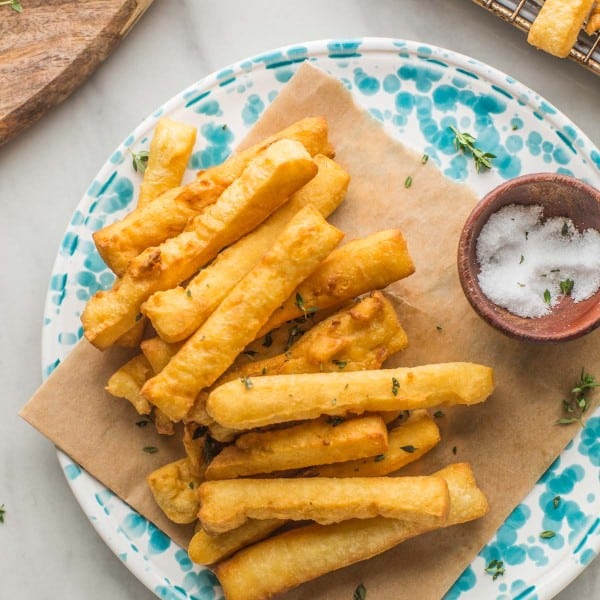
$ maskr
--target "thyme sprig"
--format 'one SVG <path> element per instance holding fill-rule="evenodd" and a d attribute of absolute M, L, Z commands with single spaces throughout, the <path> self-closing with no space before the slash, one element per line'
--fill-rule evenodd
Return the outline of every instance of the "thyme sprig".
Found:
<path fill-rule="evenodd" d="M 22 4 L 21 4 L 20 0 L 2 0 L 4 1 L 0 1 L 0 6 L 10 6 L 10 7 L 14 12 L 21 13 L 23 10 Z"/>
<path fill-rule="evenodd" d="M 477 173 L 479 173 L 484 169 L 492 169 L 492 159 L 496 158 L 496 155 L 482 150 L 475 146 L 476 138 L 471 134 L 467 132 L 460 132 L 453 126 L 449 126 L 455 137 L 454 141 L 456 148 L 466 154 L 470 153 L 472 155 Z"/>
<path fill-rule="evenodd" d="M 571 390 L 571 398 L 563 399 L 563 409 L 569 416 L 558 419 L 556 424 L 563 425 L 567 425 L 575 423 L 579 423 L 584 427 L 584 421 L 583 417 L 591 405 L 591 401 L 586 397 L 586 393 L 595 388 L 600 386 L 600 382 L 597 382 L 594 376 L 589 373 L 586 373 L 584 368 L 582 368 L 579 380 Z"/>
<path fill-rule="evenodd" d="M 491 560 L 485 569 L 486 573 L 491 575 L 494 582 L 499 576 L 503 576 L 505 573 L 505 569 L 503 563 L 503 561 L 494 559 L 496 560 Z"/>
<path fill-rule="evenodd" d="M 134 151 L 129 150 L 132 156 L 132 164 L 135 171 L 142 174 L 145 172 L 149 158 L 149 152 L 145 150 L 142 150 L 137 153 L 132 152 Z"/>

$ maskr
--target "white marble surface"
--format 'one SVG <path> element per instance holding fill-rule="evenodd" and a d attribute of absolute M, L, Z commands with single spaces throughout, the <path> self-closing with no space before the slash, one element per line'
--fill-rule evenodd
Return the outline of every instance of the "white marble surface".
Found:
<path fill-rule="evenodd" d="M 0 297 L 0 360 L 3 388 L 0 427 L 0 504 L 6 504 L 6 522 L 0 525 L 0 600 L 149 599 L 155 596 L 133 577 L 96 534 L 75 501 L 60 470 L 53 446 L 15 415 L 40 382 L 40 339 L 43 303 L 53 260 L 70 214 L 99 167 L 114 148 L 144 116 L 188 84 L 233 61 L 284 44 L 331 37 L 382 36 L 420 40 L 471 55 L 513 75 L 549 99 L 577 123 L 596 144 L 600 144 L 600 79 L 574 64 L 550 58 L 525 45 L 523 36 L 467 0 L 305 0 L 301 2 L 254 0 L 158 0 L 109 60 L 76 92 L 25 133 L 0 149 L 0 253 L 4 274 Z M 596 561 L 557 597 L 561 600 L 600 599 L 600 561 Z"/>

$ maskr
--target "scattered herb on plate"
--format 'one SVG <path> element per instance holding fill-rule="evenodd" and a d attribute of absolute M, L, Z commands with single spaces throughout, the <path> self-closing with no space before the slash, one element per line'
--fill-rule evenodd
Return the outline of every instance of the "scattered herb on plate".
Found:
<path fill-rule="evenodd" d="M 492 160 L 497 156 L 489 152 L 485 152 L 475 146 L 476 138 L 471 134 L 467 132 L 459 132 L 455 127 L 450 126 L 451 131 L 454 133 L 455 137 L 454 141 L 456 148 L 464 153 L 470 153 L 474 160 L 477 173 L 480 173 L 484 169 L 492 169 Z"/>
<path fill-rule="evenodd" d="M 240 380 L 244 385 L 247 390 L 248 390 L 252 389 L 253 385 L 252 381 L 250 377 L 242 377 L 244 378 L 240 378 Z"/>
<path fill-rule="evenodd" d="M 540 534 L 540 538 L 543 539 L 550 539 L 555 537 L 556 535 L 556 533 L 554 531 L 550 530 L 545 530 Z"/>
<path fill-rule="evenodd" d="M 353 600 L 366 600 L 367 594 L 365 586 L 361 582 L 356 588 L 353 595 Z"/>
<path fill-rule="evenodd" d="M 0 1 L 0 6 L 10 6 L 10 8 L 14 11 L 20 14 L 23 10 L 22 4 L 21 4 L 20 0 L 2 0 L 4 1 Z"/>
<path fill-rule="evenodd" d="M 505 573 L 505 569 L 503 563 L 503 561 L 494 559 L 494 560 L 490 561 L 485 569 L 486 573 L 491 575 L 494 582 L 499 576 L 503 576 Z"/>
<path fill-rule="evenodd" d="M 554 509 L 557 509 L 559 506 L 561 502 L 561 497 L 557 495 L 553 499 L 553 505 Z"/>
<path fill-rule="evenodd" d="M 586 397 L 586 393 L 593 389 L 600 386 L 600 382 L 597 382 L 594 376 L 588 373 L 582 368 L 579 380 L 571 390 L 571 398 L 563 400 L 563 409 L 569 416 L 558 419 L 556 424 L 563 425 L 567 425 L 579 422 L 583 427 L 584 423 L 583 417 L 589 408 L 591 403 Z"/>
<path fill-rule="evenodd" d="M 135 171 L 143 174 L 146 170 L 149 157 L 149 152 L 145 150 L 141 150 L 137 154 L 130 150 L 132 157 L 132 164 Z"/>

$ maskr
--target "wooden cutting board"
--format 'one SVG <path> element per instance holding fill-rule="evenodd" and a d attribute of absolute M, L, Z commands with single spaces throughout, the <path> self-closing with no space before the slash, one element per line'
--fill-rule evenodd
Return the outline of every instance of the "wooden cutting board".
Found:
<path fill-rule="evenodd" d="M 23 11 L 19 14 L 7 6 L 0 6 L 0 146 L 37 120 L 48 110 L 63 100 L 87 78 L 118 44 L 150 5 L 153 0 L 21 0 Z"/>

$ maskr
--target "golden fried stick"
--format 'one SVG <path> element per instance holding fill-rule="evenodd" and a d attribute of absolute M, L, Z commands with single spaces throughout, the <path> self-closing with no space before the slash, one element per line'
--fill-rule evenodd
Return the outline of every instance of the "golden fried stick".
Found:
<path fill-rule="evenodd" d="M 149 318 L 160 337 L 169 343 L 186 339 L 207 319 L 237 282 L 253 268 L 294 215 L 304 206 L 311 204 L 325 217 L 335 210 L 344 197 L 349 181 L 347 173 L 333 161 L 321 154 L 314 158 L 319 170 L 316 176 L 292 196 L 289 201 L 275 212 L 259 227 L 220 253 L 214 262 L 206 267 L 187 284 L 186 288 L 178 287 L 153 294 L 142 306 L 142 312 Z"/>
<path fill-rule="evenodd" d="M 186 186 L 178 196 L 177 201 L 197 210 L 215 202 L 228 186 L 232 184 L 242 173 L 249 163 L 274 142 L 284 139 L 293 140 L 302 144 L 311 156 L 322 154 L 332 157 L 334 152 L 328 141 L 328 128 L 326 120 L 322 117 L 309 117 L 299 121 L 257 144 L 233 155 L 224 162 L 199 173 L 196 180 Z"/>
<path fill-rule="evenodd" d="M 167 191 L 180 185 L 193 149 L 196 139 L 196 128 L 191 125 L 165 117 L 157 121 L 150 147 L 147 165 L 140 188 L 138 200 L 138 206 L 144 206 L 150 203 Z"/>
<path fill-rule="evenodd" d="M 206 471 L 206 480 L 227 479 L 345 461 L 366 457 L 373 457 L 385 453 L 388 448 L 388 433 L 382 417 L 375 415 L 340 422 L 334 418 L 314 420 L 290 427 L 273 431 L 251 432 L 240 436 L 233 445 L 224 448 L 209 464 Z"/>
<path fill-rule="evenodd" d="M 149 247 L 156 246 L 168 239 L 181 233 L 190 219 L 199 213 L 175 201 L 182 188 L 178 187 L 167 191 L 153 201 L 137 208 L 121 220 L 103 228 L 93 234 L 93 238 L 97 249 L 106 264 L 119 276 L 124 274 L 130 261 Z"/>
<path fill-rule="evenodd" d="M 101 350 L 108 347 L 141 317 L 140 306 L 154 292 L 175 286 L 194 274 L 198 269 L 209 261 L 225 246 L 235 241 L 254 228 L 285 202 L 287 198 L 315 175 L 317 167 L 302 145 L 295 141 L 282 140 L 271 145 L 251 163 L 241 176 L 223 193 L 217 202 L 192 219 L 187 230 L 157 247 L 147 249 L 131 261 L 123 277 L 108 292 L 98 292 L 87 304 L 81 318 L 87 339 Z"/>
<path fill-rule="evenodd" d="M 576 41 L 580 30 L 594 3 L 594 0 L 546 0 L 530 28 L 527 40 L 530 44 L 555 56 L 560 57 L 568 56 Z"/>
<path fill-rule="evenodd" d="M 181 420 L 192 406 L 199 391 L 213 383 L 231 364 L 248 343 L 255 338 L 259 328 L 265 323 L 271 313 L 300 281 L 313 271 L 328 253 L 339 243 L 344 234 L 325 221 L 319 212 L 308 205 L 295 216 L 261 260 L 235 287 L 204 324 L 183 346 L 162 371 L 144 385 L 142 393 L 151 403 L 159 407 L 174 421 Z"/>
<path fill-rule="evenodd" d="M 211 565 L 231 555 L 239 549 L 258 541 L 262 540 L 270 534 L 282 527 L 285 522 L 277 519 L 269 520 L 248 520 L 241 526 L 233 530 L 217 535 L 212 536 L 201 530 L 197 531 L 190 541 L 188 549 L 189 557 L 193 562 L 204 565 Z"/>
<path fill-rule="evenodd" d="M 407 410 L 457 404 L 470 405 L 484 401 L 493 391 L 493 369 L 473 363 L 444 363 L 408 368 L 400 368 L 355 372 L 321 373 L 256 377 L 250 387 L 246 381 L 235 380 L 225 383 L 211 392 L 206 403 L 207 412 L 219 424 L 232 429 L 248 429 L 289 421 L 315 418 L 322 414 L 332 415 L 361 414 L 366 411 L 372 412 L 396 410 Z"/>
<path fill-rule="evenodd" d="M 152 407 L 148 402 L 141 394 L 141 386 L 152 376 L 153 372 L 150 364 L 141 353 L 131 359 L 116 371 L 110 378 L 105 388 L 113 396 L 126 399 L 132 404 L 139 414 L 150 414 Z"/>
<path fill-rule="evenodd" d="M 324 574 L 375 556 L 406 540 L 436 528 L 435 527 L 380 517 L 364 520 L 351 520 L 332 525 L 310 525 L 291 530 L 244 549 L 216 567 L 216 573 L 224 592 L 226 600 L 265 600 Z M 486 514 L 488 506 L 485 496 L 477 486 L 468 464 L 453 464 L 434 474 L 445 479 L 450 493 L 450 511 L 444 527 L 455 525 L 477 519 Z"/>
<path fill-rule="evenodd" d="M 145 339 L 140 345 L 142 352 L 152 367 L 154 374 L 159 374 L 181 347 L 181 344 L 168 344 L 158 337 Z"/>
<path fill-rule="evenodd" d="M 274 519 L 313 520 L 321 524 L 328 524 L 350 519 L 367 519 L 379 516 L 422 524 L 429 527 L 443 525 L 446 520 L 450 504 L 447 485 L 443 478 L 432 476 L 411 477 L 327 478 L 312 478 L 234 479 L 204 482 L 199 487 L 200 507 L 198 515 L 204 530 L 211 534 L 222 533 L 240 526 L 248 519 Z"/>
<path fill-rule="evenodd" d="M 297 474 L 302 477 L 353 477 L 384 476 L 396 471 L 420 458 L 440 442 L 440 433 L 438 427 L 426 411 L 417 411 L 421 414 L 413 415 L 404 423 L 389 431 L 388 436 L 388 450 L 377 456 L 350 461 L 312 467 Z"/>
<path fill-rule="evenodd" d="M 379 231 L 364 238 L 351 241 L 333 252 L 314 273 L 298 286 L 281 307 L 276 310 L 267 323 L 260 331 L 259 336 L 263 335 L 287 321 L 321 309 L 338 306 L 349 300 L 366 292 L 383 288 L 397 280 L 408 276 L 414 272 L 414 266 L 405 241 L 400 231 L 396 230 Z"/>
<path fill-rule="evenodd" d="M 211 390 L 228 381 L 248 377 L 279 374 L 339 371 L 352 371 L 380 368 L 385 360 L 408 345 L 407 337 L 390 302 L 378 291 L 360 301 L 339 311 L 311 328 L 285 352 L 267 359 L 253 361 L 227 371 L 213 385 Z M 206 425 L 211 425 L 213 421 L 206 413 L 204 409 L 208 392 L 201 391 L 186 419 L 196 420 Z M 220 428 L 217 432 L 211 427 L 211 435 L 221 441 L 231 441 L 236 433 Z M 305 325 L 299 324 L 292 326 L 298 332 L 303 332 Z"/>
<path fill-rule="evenodd" d="M 188 460 L 186 458 L 167 464 L 148 475 L 147 481 L 156 502 L 168 518 L 176 523 L 183 524 L 194 522 L 199 508 L 198 490 L 201 480 L 192 473 Z"/>
<path fill-rule="evenodd" d="M 592 35 L 596 32 L 600 30 L 600 4 L 596 3 L 589 16 L 586 25 L 585 30 L 588 35 Z"/>

